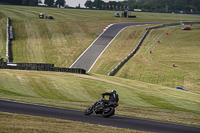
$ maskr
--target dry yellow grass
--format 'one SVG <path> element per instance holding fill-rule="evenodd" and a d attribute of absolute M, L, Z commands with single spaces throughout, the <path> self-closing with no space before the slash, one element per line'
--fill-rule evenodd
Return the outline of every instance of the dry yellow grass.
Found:
<path fill-rule="evenodd" d="M 78 122 L 73 121 L 63 120 L 58 119 L 41 117 L 25 115 L 13 114 L 4 113 L 0 113 L 0 118 L 1 116 L 0 123 L 0 129 L 2 133 L 14 133 L 18 132 L 23 133 L 31 132 L 36 133 L 34 132 L 41 133 L 50 133 L 48 132 L 55 133 L 62 133 L 66 132 L 75 133 L 108 133 L 112 131 L 114 133 L 120 133 L 124 132 L 129 133 L 146 133 L 148 132 L 137 131 L 126 129 L 117 128 L 113 127 L 104 126 L 100 125 L 96 125 Z"/>

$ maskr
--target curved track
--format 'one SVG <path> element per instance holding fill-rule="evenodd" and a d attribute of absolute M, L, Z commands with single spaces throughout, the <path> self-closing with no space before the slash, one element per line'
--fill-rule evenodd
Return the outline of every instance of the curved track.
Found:
<path fill-rule="evenodd" d="M 92 124 L 97 124 L 122 128 L 132 129 L 142 131 L 156 132 L 169 133 L 200 133 L 200 128 L 182 125 L 167 123 L 155 121 L 141 119 L 131 118 L 127 117 L 115 116 L 108 118 L 103 118 L 105 117 L 95 115 L 85 116 L 82 111 L 71 110 L 46 106 L 36 105 L 24 103 L 14 102 L 12 101 L 0 100 L 0 110 L 1 112 L 5 112 L 23 114 L 39 116 L 46 117 L 56 118 L 75 121 L 84 122 Z"/>
<path fill-rule="evenodd" d="M 132 129 L 142 131 L 156 132 L 169 133 L 200 133 L 200 128 L 182 125 L 167 123 L 155 121 L 140 119 L 125 117 L 118 116 L 114 116 L 109 118 L 105 118 L 101 116 L 92 115 L 88 116 L 83 115 L 82 111 L 71 110 L 60 108 L 51 107 L 38 105 L 29 104 L 3 100 L 0 100 L 0 110 L 1 112 L 5 112 L 23 114 L 39 116 L 56 118 L 70 120 L 84 122 L 93 124 L 97 124 L 122 128 Z M 86 70 L 87 71 L 89 71 L 104 51 L 112 41 L 120 32 L 123 29 L 128 26 L 137 25 L 141 25 L 154 24 L 156 23 L 118 23 L 120 24 L 115 24 L 113 25 L 100 35 L 90 46 L 90 47 L 86 49 L 84 53 L 72 64 L 71 68 L 82 68 Z"/>
<path fill-rule="evenodd" d="M 80 68 L 85 69 L 88 73 L 90 70 L 101 55 L 109 45 L 115 38 L 125 27 L 137 25 L 144 25 L 155 24 L 159 24 L 157 23 L 116 23 L 118 24 L 114 24 L 105 31 L 89 46 L 79 57 L 70 67 L 71 68 Z"/>

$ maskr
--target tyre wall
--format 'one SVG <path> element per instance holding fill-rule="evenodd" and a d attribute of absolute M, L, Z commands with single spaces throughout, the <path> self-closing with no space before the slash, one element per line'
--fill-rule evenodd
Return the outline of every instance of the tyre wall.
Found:
<path fill-rule="evenodd" d="M 54 67 L 54 64 L 50 64 L 38 63 L 14 63 L 0 62 L 0 69 L 8 69 L 23 70 L 28 70 L 43 71 L 49 71 L 60 72 L 64 72 L 75 73 L 86 74 L 86 70 L 78 68 L 68 68 Z"/>

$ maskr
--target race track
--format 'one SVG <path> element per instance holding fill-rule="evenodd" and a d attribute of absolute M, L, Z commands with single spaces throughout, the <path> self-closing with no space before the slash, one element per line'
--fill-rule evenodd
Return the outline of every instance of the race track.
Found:
<path fill-rule="evenodd" d="M 83 122 L 93 124 L 97 124 L 101 125 L 117 127 L 121 128 L 132 129 L 142 131 L 156 132 L 169 133 L 200 133 L 200 128 L 196 127 L 192 127 L 183 125 L 174 124 L 161 122 L 148 120 L 133 118 L 117 116 L 116 115 L 112 117 L 108 118 L 105 118 L 99 115 L 95 115 L 85 116 L 82 111 L 70 110 L 62 108 L 58 108 L 45 106 L 29 104 L 25 103 L 21 103 L 10 101 L 0 100 L 0 110 L 1 112 L 5 112 L 23 114 L 38 116 L 55 118 Z"/>
<path fill-rule="evenodd" d="M 83 122 L 92 124 L 96 124 L 108 126 L 130 129 L 142 131 L 154 132 L 171 133 L 200 133 L 200 128 L 176 124 L 148 120 L 133 118 L 119 116 L 115 116 L 108 118 L 103 118 L 105 117 L 95 115 L 85 116 L 82 111 L 71 110 L 62 108 L 58 108 L 45 106 L 29 104 L 3 100 L 0 100 L 0 110 L 1 112 L 5 112 L 23 114 L 38 116 L 55 118 Z M 139 25 L 156 24 L 154 23 L 118 23 L 120 24 L 115 24 L 113 25 L 100 35 L 80 57 L 72 64 L 71 68 L 82 68 L 86 70 L 88 73 L 92 67 L 104 51 L 121 30 L 128 26 Z"/>
<path fill-rule="evenodd" d="M 157 23 L 116 23 L 118 24 L 114 24 L 110 27 L 104 32 L 88 47 L 79 57 L 70 67 L 71 68 L 80 68 L 84 69 L 88 72 L 89 72 L 95 63 L 101 55 L 109 45 L 115 38 L 124 28 L 128 26 L 144 25 L 155 24 L 159 24 Z"/>

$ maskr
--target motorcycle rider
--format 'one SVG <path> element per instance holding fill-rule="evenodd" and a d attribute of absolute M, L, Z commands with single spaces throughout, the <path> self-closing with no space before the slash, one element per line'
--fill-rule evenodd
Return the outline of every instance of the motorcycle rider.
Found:
<path fill-rule="evenodd" d="M 108 104 L 110 102 L 114 102 L 118 103 L 119 99 L 118 95 L 116 91 L 117 90 L 111 90 L 109 94 L 108 92 L 102 94 L 102 97 L 105 99 L 101 101 L 103 101 L 103 105 L 105 108 L 105 104 Z M 107 100 L 103 97 L 106 95 L 109 95 L 109 100 Z"/>

